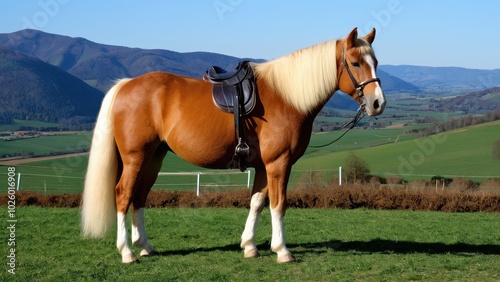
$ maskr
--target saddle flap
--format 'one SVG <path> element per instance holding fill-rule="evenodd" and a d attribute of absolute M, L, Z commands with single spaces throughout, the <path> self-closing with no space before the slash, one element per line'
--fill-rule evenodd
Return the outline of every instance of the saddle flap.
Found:
<path fill-rule="evenodd" d="M 235 104 L 234 97 L 238 87 L 237 85 L 229 85 L 225 83 L 220 84 L 214 84 L 212 91 L 212 97 L 215 105 L 220 109 L 225 112 L 234 113 L 234 108 Z M 241 84 L 241 88 L 243 92 L 243 104 L 245 111 L 245 115 L 249 114 L 254 108 L 256 103 L 256 95 L 254 86 L 252 81 L 248 80 L 244 80 Z"/>

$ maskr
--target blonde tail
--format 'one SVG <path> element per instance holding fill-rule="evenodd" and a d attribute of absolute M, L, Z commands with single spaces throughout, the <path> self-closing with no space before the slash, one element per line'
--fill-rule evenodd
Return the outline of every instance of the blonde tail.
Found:
<path fill-rule="evenodd" d="M 108 92 L 104 98 L 97 119 L 96 125 L 94 130 L 85 180 L 85 184 L 82 198 L 81 217 L 82 232 L 84 236 L 97 238 L 103 237 L 110 228 L 114 225 L 116 218 L 115 187 L 117 183 L 118 163 L 117 152 L 113 129 L 112 111 L 115 98 L 121 87 L 130 79 L 125 79 L 117 82 Z"/>

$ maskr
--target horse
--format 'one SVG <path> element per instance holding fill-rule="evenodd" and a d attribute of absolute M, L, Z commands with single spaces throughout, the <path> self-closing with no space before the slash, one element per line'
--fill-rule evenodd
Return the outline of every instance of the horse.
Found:
<path fill-rule="evenodd" d="M 140 257 L 158 254 L 148 241 L 144 221 L 144 210 L 147 196 L 156 180 L 166 153 L 172 152 L 188 162 L 206 168 L 225 169 L 233 161 L 236 142 L 233 116 L 214 107 L 211 95 L 212 85 L 200 79 L 186 77 L 164 72 L 151 72 L 132 79 L 120 79 L 104 97 L 96 122 L 92 140 L 81 205 L 81 225 L 83 237 L 101 238 L 116 224 L 117 234 L 116 246 L 124 263 L 130 263 L 138 260 L 131 247 L 126 226 L 126 216 L 131 205 L 132 211 L 131 243 L 141 250 Z M 250 149 L 247 160 L 248 166 L 255 169 L 249 212 L 241 238 L 241 246 L 245 258 L 260 257 L 254 239 L 261 212 L 268 201 L 272 223 L 271 250 L 277 254 L 277 263 L 290 262 L 296 259 L 286 247 L 284 225 L 284 218 L 287 206 L 286 190 L 292 166 L 304 153 L 309 144 L 314 118 L 337 90 L 347 93 L 365 109 L 368 115 L 375 116 L 383 113 L 386 101 L 380 82 L 376 75 L 377 61 L 372 46 L 376 32 L 374 28 L 365 37 L 359 37 L 356 27 L 344 38 L 327 41 L 263 63 L 251 63 L 254 70 L 257 89 L 257 101 L 252 112 L 244 120 L 244 129 Z"/>

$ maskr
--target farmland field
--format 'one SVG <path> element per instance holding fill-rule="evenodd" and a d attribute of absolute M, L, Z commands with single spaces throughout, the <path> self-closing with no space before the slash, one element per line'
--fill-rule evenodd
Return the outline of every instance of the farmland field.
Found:
<path fill-rule="evenodd" d="M 55 132 L 48 135 L 43 135 L 42 137 L 21 139 L 22 140 L 8 141 L 2 141 L 2 147 L 0 150 L 0 155 L 10 154 L 24 152 L 32 152 L 36 155 L 47 155 L 67 151 L 82 149 L 89 149 L 90 147 L 92 132 L 81 132 L 68 134 Z"/>
<path fill-rule="evenodd" d="M 75 208 L 53 208 L 17 207 L 16 252 L 16 273 L 14 277 L 7 273 L 6 263 L 0 276 L 2 281 L 14 278 L 20 281 L 86 281 L 92 279 L 118 281 L 130 280 L 141 281 L 203 280 L 208 281 L 428 281 L 498 281 L 500 277 L 500 231 L 499 215 L 494 213 L 449 213 L 398 211 L 322 209 L 289 209 L 286 219 L 288 248 L 297 258 L 299 262 L 280 265 L 275 262 L 277 256 L 269 251 L 270 225 L 269 209 L 265 209 L 256 236 L 256 242 L 261 251 L 261 259 L 244 259 L 239 246 L 239 240 L 247 213 L 247 209 L 226 208 L 184 208 L 146 209 L 146 224 L 152 244 L 162 255 L 142 258 L 139 264 L 123 265 L 114 246 L 114 233 L 100 240 L 81 239 L 79 227 L 79 210 Z M 1 234 L 3 243 L 7 241 L 7 232 Z M 5 243 L 3 254 L 8 251 Z"/>

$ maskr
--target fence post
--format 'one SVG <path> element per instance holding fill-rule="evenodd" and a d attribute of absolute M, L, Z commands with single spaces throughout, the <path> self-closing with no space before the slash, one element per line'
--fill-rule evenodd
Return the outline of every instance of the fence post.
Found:
<path fill-rule="evenodd" d="M 339 166 L 339 186 L 343 185 L 342 184 L 342 168 L 343 167 Z"/>
<path fill-rule="evenodd" d="M 197 196 L 199 196 L 200 192 L 200 177 L 201 173 L 199 171 L 197 174 Z"/>
<path fill-rule="evenodd" d="M 247 188 L 250 188 L 251 172 L 250 170 L 247 170 L 247 176 L 248 174 L 247 181 Z"/>
<path fill-rule="evenodd" d="M 18 173 L 18 178 L 16 191 L 19 191 L 20 185 L 20 183 L 21 173 Z"/>

